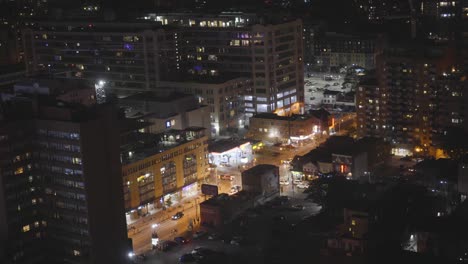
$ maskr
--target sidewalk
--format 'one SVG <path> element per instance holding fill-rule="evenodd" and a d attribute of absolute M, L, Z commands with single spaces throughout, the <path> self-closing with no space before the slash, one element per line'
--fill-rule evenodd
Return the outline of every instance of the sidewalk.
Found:
<path fill-rule="evenodd" d="M 195 199 L 199 198 L 199 203 L 204 201 L 204 197 L 200 194 L 199 195 L 190 197 L 184 198 L 178 203 L 166 209 L 167 210 L 153 208 L 152 210 L 150 209 L 148 215 L 135 220 L 127 224 L 127 228 L 129 235 L 132 234 L 138 233 L 138 232 L 142 225 L 146 225 L 148 223 L 153 222 L 160 223 L 169 219 L 173 216 L 172 215 L 179 211 L 183 211 L 187 209 L 193 208 L 195 205 Z"/>

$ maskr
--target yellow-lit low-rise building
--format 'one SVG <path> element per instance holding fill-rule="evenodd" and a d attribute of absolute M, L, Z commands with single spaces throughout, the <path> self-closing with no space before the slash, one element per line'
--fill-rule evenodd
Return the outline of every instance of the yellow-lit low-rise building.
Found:
<path fill-rule="evenodd" d="M 193 127 L 183 130 L 173 130 L 160 134 L 134 133 L 126 136 L 126 141 L 121 147 L 121 155 L 124 193 L 126 210 L 131 213 L 132 217 L 147 213 L 149 209 L 167 207 L 172 205 L 184 198 L 196 195 L 199 189 L 199 183 L 206 178 L 208 170 L 208 139 L 204 128 Z"/>

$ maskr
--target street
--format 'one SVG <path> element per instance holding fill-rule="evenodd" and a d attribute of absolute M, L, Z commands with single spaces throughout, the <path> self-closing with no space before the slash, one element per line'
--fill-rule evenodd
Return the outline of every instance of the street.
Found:
<path fill-rule="evenodd" d="M 211 168 L 210 174 L 205 181 L 209 184 L 217 185 L 219 189 L 219 193 L 230 193 L 233 186 L 242 186 L 241 171 L 249 168 L 258 164 L 269 164 L 279 166 L 280 172 L 280 179 L 289 179 L 290 184 L 286 185 L 281 185 L 281 195 L 285 195 L 303 201 L 304 196 L 303 191 L 293 184 L 289 165 L 282 162 L 283 161 L 292 159 L 295 155 L 303 155 L 315 148 L 325 141 L 328 137 L 322 137 L 316 140 L 311 140 L 300 144 L 294 148 L 277 147 L 275 146 L 265 147 L 262 151 L 255 154 L 253 163 L 241 167 L 235 166 L 219 166 L 215 168 Z M 133 242 L 134 253 L 138 255 L 151 251 L 151 236 L 153 232 L 156 232 L 160 240 L 173 240 L 175 236 L 185 235 L 191 222 L 195 231 L 199 226 L 199 208 L 198 204 L 203 201 L 204 197 L 199 196 L 182 202 L 172 207 L 165 211 L 160 211 L 155 214 L 147 216 L 140 220 L 129 229 L 129 236 Z M 344 116 L 338 122 L 342 123 L 337 135 L 342 135 L 346 133 L 346 128 L 352 123 L 353 117 Z M 171 216 L 178 212 L 183 212 L 184 216 L 178 220 L 172 220 Z M 233 180 L 221 179 L 219 175 L 228 175 L 233 176 Z M 314 207 L 308 214 L 314 214 L 320 210 Z M 153 228 L 156 223 L 157 226 Z"/>

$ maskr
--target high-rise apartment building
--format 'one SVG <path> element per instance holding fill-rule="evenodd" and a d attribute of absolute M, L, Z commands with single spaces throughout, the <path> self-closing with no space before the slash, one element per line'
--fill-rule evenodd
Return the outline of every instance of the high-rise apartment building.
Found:
<path fill-rule="evenodd" d="M 409 155 L 415 152 L 433 153 L 435 135 L 447 133 L 449 127 L 465 127 L 467 113 L 464 106 L 466 102 L 466 75 L 456 66 L 446 50 L 435 48 L 428 48 L 417 51 L 408 48 L 398 49 L 394 48 L 387 50 L 379 60 L 375 79 L 365 79 L 359 84 L 356 95 L 358 134 L 362 136 L 371 136 L 380 137 L 393 144 L 393 153 L 397 155 Z"/>
<path fill-rule="evenodd" d="M 302 24 L 300 20 L 275 22 L 265 21 L 252 14 L 234 13 L 222 14 L 212 16 L 196 14 L 151 14 L 144 17 L 148 23 L 100 23 L 86 22 L 37 23 L 32 30 L 25 31 L 24 36 L 26 59 L 26 68 L 29 73 L 48 72 L 62 78 L 83 79 L 91 81 L 106 80 L 109 88 L 120 93 L 125 93 L 152 89 L 158 87 L 159 81 L 172 81 L 203 80 L 220 78 L 225 80 L 242 77 L 252 79 L 253 87 L 244 98 L 246 105 L 245 110 L 248 115 L 259 112 L 275 112 L 282 114 L 301 111 L 303 99 L 303 61 Z"/>
<path fill-rule="evenodd" d="M 302 22 L 298 20 L 284 22 L 266 21 L 252 14 L 234 13 L 223 13 L 214 16 L 191 14 L 172 14 L 150 15 L 145 18 L 154 19 L 166 25 L 172 25 L 177 27 L 177 35 L 175 39 L 176 54 L 179 54 L 177 64 L 183 75 L 190 79 L 204 79 L 217 76 L 240 77 L 251 78 L 253 86 L 252 90 L 247 92 L 244 98 L 246 116 L 251 117 L 254 113 L 273 112 L 283 115 L 293 112 L 297 113 L 301 112 L 303 105 L 303 53 Z"/>
<path fill-rule="evenodd" d="M 70 22 L 40 22 L 23 32 L 26 65 L 26 69 L 29 74 L 42 73 L 49 73 L 59 78 L 86 80 L 92 82 L 105 81 L 107 88 L 123 94 L 152 89 L 156 86 L 162 75 L 168 75 L 170 70 L 175 68 L 170 65 L 175 62 L 174 52 L 171 42 L 166 37 L 170 39 L 174 37 L 172 33 L 162 30 L 154 23 L 116 23 Z"/>
<path fill-rule="evenodd" d="M 355 65 L 370 69 L 375 68 L 375 62 L 377 55 L 382 52 L 382 45 L 383 45 L 381 37 L 375 36 L 356 36 L 331 32 L 327 32 L 323 34 L 316 34 L 314 41 L 314 53 L 317 65 L 319 65 L 329 69 L 334 68 L 336 69 L 341 66 L 348 65 Z"/>
<path fill-rule="evenodd" d="M 0 221 L 0 244 L 5 253 L 2 263 L 127 263 L 130 247 L 127 239 L 121 178 L 121 167 L 119 158 L 119 133 L 116 129 L 118 122 L 118 114 L 113 106 L 108 104 L 87 106 L 56 100 L 52 95 L 41 95 L 37 90 L 32 96 L 14 96 L 3 103 L 0 125 Z"/>

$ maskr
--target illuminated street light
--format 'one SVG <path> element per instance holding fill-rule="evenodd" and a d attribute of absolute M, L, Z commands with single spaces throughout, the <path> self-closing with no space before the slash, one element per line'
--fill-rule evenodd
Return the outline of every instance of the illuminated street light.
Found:
<path fill-rule="evenodd" d="M 159 225 L 157 224 L 152 224 L 151 228 L 152 226 L 152 229 L 154 229 Z"/>
<path fill-rule="evenodd" d="M 129 258 L 133 258 L 135 255 L 135 253 L 131 252 L 129 252 L 128 255 Z"/>

